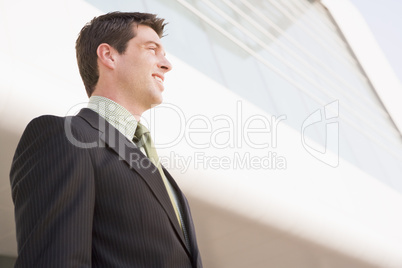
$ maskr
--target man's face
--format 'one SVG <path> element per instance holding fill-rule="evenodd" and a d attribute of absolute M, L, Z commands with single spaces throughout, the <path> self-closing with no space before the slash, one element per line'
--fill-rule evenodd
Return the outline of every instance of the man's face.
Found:
<path fill-rule="evenodd" d="M 129 98 L 130 103 L 145 111 L 153 106 L 162 103 L 162 96 L 164 76 L 172 67 L 169 61 L 166 59 L 164 50 L 159 37 L 153 29 L 144 25 L 132 26 L 135 27 L 136 36 L 129 41 L 126 50 L 123 54 L 118 56 L 116 68 L 118 78 L 117 81 L 119 83 L 118 87 L 121 88 L 125 98 Z"/>

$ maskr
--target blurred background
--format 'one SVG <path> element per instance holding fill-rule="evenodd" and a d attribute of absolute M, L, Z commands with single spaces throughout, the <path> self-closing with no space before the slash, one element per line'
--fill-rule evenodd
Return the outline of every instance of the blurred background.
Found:
<path fill-rule="evenodd" d="M 302 268 L 325 267 L 402 267 L 402 217 L 400 212 L 402 208 L 402 113 L 399 105 L 402 100 L 401 35 L 401 4 L 395 1 L 329 0 L 145 0 L 140 1 L 118 0 L 37 0 L 0 0 L 0 149 L 0 267 L 12 267 L 17 253 L 13 206 L 8 176 L 14 152 L 24 129 L 30 120 L 44 114 L 63 116 L 75 114 L 86 105 L 87 97 L 80 78 L 75 58 L 75 41 L 81 28 L 94 17 L 112 11 L 139 11 L 155 13 L 169 21 L 163 43 L 174 69 L 166 77 L 163 104 L 146 114 L 164 165 L 169 169 L 190 201 L 205 268 L 266 267 Z"/>

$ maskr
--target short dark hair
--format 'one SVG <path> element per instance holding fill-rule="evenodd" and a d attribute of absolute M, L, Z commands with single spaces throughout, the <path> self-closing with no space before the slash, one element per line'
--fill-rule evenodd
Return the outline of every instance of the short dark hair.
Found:
<path fill-rule="evenodd" d="M 118 53 L 123 54 L 126 50 L 128 41 L 135 37 L 136 33 L 133 29 L 132 25 L 145 25 L 151 27 L 158 35 L 161 39 L 166 24 L 162 18 L 158 18 L 155 14 L 136 12 L 112 12 L 94 18 L 82 28 L 76 41 L 76 56 L 79 69 L 88 97 L 92 95 L 99 78 L 99 74 L 97 62 L 97 49 L 100 44 L 107 43 L 118 51 Z"/>

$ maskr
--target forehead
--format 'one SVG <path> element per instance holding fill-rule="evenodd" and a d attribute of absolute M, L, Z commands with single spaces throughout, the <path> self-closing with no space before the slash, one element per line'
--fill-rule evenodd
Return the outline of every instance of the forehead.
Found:
<path fill-rule="evenodd" d="M 142 43 L 153 42 L 158 44 L 161 45 L 161 43 L 160 39 L 158 35 L 151 27 L 144 25 L 133 25 L 134 29 L 135 36 L 133 39 L 138 42 Z"/>

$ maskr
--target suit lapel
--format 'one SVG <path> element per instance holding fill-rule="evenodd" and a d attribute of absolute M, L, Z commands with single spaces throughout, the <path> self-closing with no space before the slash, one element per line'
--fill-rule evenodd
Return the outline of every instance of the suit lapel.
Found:
<path fill-rule="evenodd" d="M 91 126 L 99 131 L 99 147 L 108 147 L 115 151 L 119 156 L 120 159 L 125 161 L 131 168 L 135 170 L 148 185 L 167 214 L 176 233 L 180 238 L 182 244 L 187 250 L 188 254 L 190 254 L 186 246 L 185 239 L 179 224 L 169 196 L 158 169 L 152 163 L 140 150 L 121 133 L 95 112 L 89 109 L 85 108 L 76 115 L 81 117 L 88 122 Z M 177 186 L 174 182 L 175 188 L 177 188 Z"/>
<path fill-rule="evenodd" d="M 177 194 L 178 200 L 180 204 L 182 213 L 182 217 L 186 228 L 189 240 L 190 245 L 190 249 L 193 265 L 194 267 L 198 267 L 198 248 L 195 231 L 190 210 L 190 207 L 186 198 L 173 178 L 168 171 L 164 168 L 163 169 L 165 174 L 167 178 L 170 182 Z"/>

